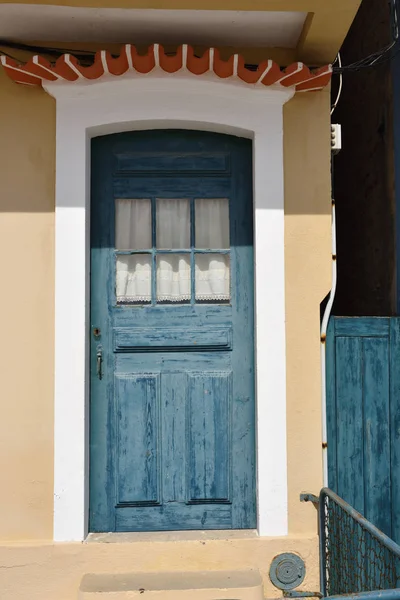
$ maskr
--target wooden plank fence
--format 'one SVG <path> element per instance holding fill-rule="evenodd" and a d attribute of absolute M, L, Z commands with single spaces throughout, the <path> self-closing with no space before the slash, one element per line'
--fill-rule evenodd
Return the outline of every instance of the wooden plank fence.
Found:
<path fill-rule="evenodd" d="M 377 318 L 373 317 L 351 318 L 333 317 L 329 325 L 327 339 L 327 413 L 328 435 L 328 470 L 329 486 L 389 536 L 400 542 L 400 318 Z"/>

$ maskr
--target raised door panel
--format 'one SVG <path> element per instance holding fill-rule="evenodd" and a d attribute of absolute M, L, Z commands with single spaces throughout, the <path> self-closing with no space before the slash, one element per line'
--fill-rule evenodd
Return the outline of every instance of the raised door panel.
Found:
<path fill-rule="evenodd" d="M 159 482 L 161 445 L 160 432 L 160 387 L 158 374 L 137 374 L 130 376 L 117 376 L 115 382 L 115 393 L 117 408 L 117 424 L 118 488 L 117 507 L 126 505 L 135 506 L 155 505 L 160 503 L 160 487 Z"/>
<path fill-rule="evenodd" d="M 198 373 L 189 375 L 188 384 L 188 461 L 189 503 L 225 503 L 230 501 L 230 475 L 231 465 L 230 461 L 231 429 L 231 373 Z"/>

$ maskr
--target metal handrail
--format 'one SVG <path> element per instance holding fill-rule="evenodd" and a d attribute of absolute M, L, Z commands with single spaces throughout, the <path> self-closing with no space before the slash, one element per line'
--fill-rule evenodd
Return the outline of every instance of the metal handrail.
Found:
<path fill-rule="evenodd" d="M 321 581 L 321 591 L 324 597 L 329 596 L 331 600 L 348 595 L 354 598 L 373 600 L 377 598 L 381 599 L 400 600 L 400 546 L 371 523 L 367 519 L 330 489 L 322 488 L 319 498 L 319 518 Z"/>
<path fill-rule="evenodd" d="M 330 596 L 328 600 L 344 600 L 348 599 L 355 600 L 400 600 L 400 591 L 399 587 L 394 589 L 384 590 L 380 590 L 347 594 L 340 595 L 336 596 Z"/>

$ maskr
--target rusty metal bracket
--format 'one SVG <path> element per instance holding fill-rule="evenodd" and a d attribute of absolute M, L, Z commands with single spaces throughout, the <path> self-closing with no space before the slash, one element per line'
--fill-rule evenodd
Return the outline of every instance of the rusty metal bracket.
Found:
<path fill-rule="evenodd" d="M 301 493 L 300 496 L 300 502 L 311 502 L 317 509 L 319 505 L 319 497 L 318 497 L 311 493 Z"/>

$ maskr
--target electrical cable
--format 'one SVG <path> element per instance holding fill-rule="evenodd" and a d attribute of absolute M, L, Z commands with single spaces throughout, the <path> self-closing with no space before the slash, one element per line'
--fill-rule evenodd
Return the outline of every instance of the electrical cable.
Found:
<path fill-rule="evenodd" d="M 9 48 L 13 50 L 18 50 L 46 55 L 50 58 L 50 62 L 55 61 L 64 54 L 73 54 L 83 66 L 90 66 L 94 61 L 95 51 L 78 49 L 59 48 L 36 45 L 33 45 L 9 41 L 0 39 L 0 48 Z M 13 55 L 2 50 L 2 53 L 15 61 L 20 62 L 20 59 Z"/>
<path fill-rule="evenodd" d="M 339 76 L 339 86 L 336 98 L 331 108 L 331 113 L 330 111 L 331 117 L 334 112 L 337 106 L 340 99 L 343 86 L 343 75 L 340 71 Z M 337 61 L 339 65 L 340 69 L 342 66 L 341 57 L 340 52 L 339 52 L 336 59 L 335 58 L 335 62 Z"/>
<path fill-rule="evenodd" d="M 30 52 L 36 52 L 45 53 L 51 55 L 58 56 L 65 53 L 73 53 L 77 55 L 88 56 L 94 56 L 95 52 L 96 51 L 79 49 L 58 48 L 50 46 L 32 45 L 18 42 L 14 42 L 0 39 L 0 46 L 6 46 L 12 49 L 22 50 Z"/>
<path fill-rule="evenodd" d="M 18 61 L 18 59 L 14 56 L 3 50 L 1 50 L 1 54 L 2 54 L 13 60 Z"/>
<path fill-rule="evenodd" d="M 333 66 L 333 74 L 342 74 L 348 72 L 354 72 L 380 65 L 392 59 L 397 55 L 398 51 L 399 35 L 398 4 L 399 0 L 391 0 L 390 4 L 392 39 L 391 43 L 382 49 L 369 55 L 361 60 L 353 62 L 348 65 L 340 65 L 337 67 Z M 395 52 L 392 51 L 396 48 Z"/>

